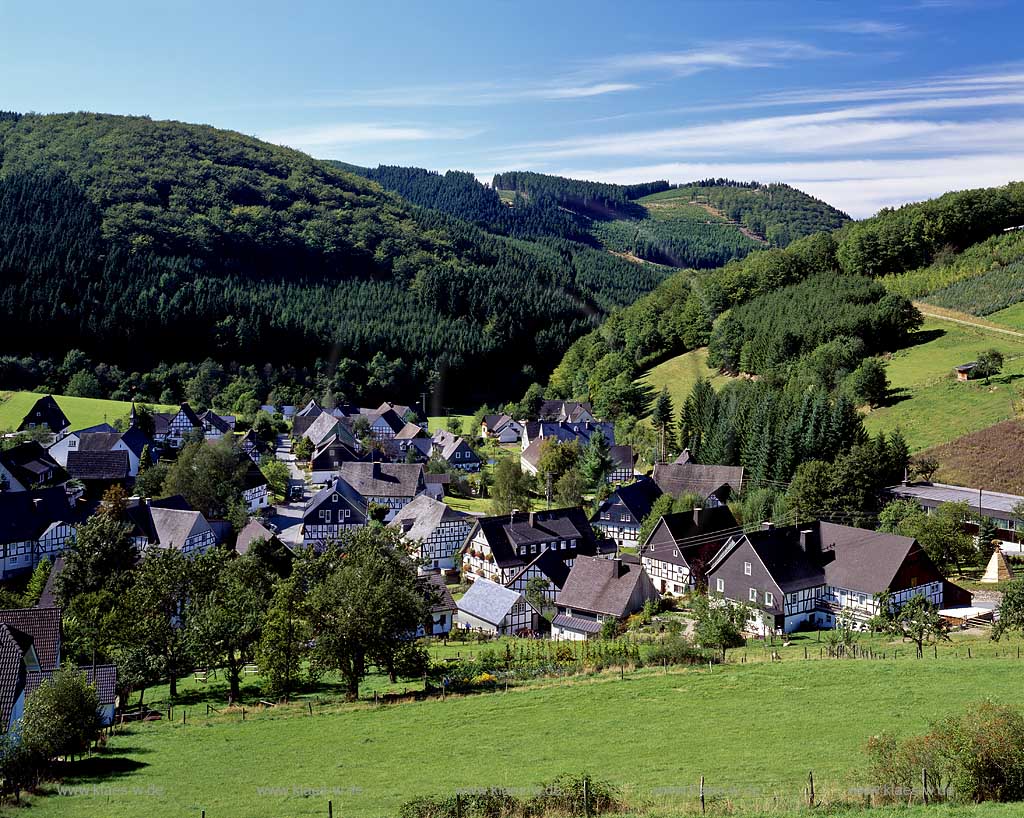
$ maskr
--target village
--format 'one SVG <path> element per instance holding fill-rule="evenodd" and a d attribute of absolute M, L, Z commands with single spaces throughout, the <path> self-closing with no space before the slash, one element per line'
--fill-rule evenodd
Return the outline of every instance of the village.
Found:
<path fill-rule="evenodd" d="M 411 636 L 446 640 L 461 632 L 484 638 L 572 640 L 615 639 L 639 614 L 672 609 L 695 594 L 705 594 L 715 605 L 740 611 L 736 630 L 749 639 L 784 641 L 795 631 L 836 629 L 865 632 L 916 599 L 942 627 L 990 627 L 998 614 L 991 595 L 974 602 L 971 592 L 948 579 L 915 538 L 818 519 L 785 523 L 738 521 L 729 504 L 746 490 L 743 467 L 693 463 L 688 451 L 643 473 L 630 446 L 615 445 L 613 424 L 600 421 L 587 403 L 544 399 L 533 418 L 484 413 L 477 428 L 428 430 L 413 407 L 386 403 L 372 409 L 344 406 L 263 407 L 274 421 L 239 430 L 235 418 L 181 405 L 176 413 L 156 413 L 140 405 L 121 423 L 73 429 L 56 398 L 40 397 L 0 452 L 3 584 L 20 587 L 33 573 L 44 586 L 31 607 L 0 610 L 5 657 L 0 674 L 0 724 L 12 729 L 36 689 L 62 666 L 62 616 L 56 587 L 77 530 L 119 503 L 140 560 L 172 550 L 192 560 L 213 551 L 241 556 L 267 546 L 289 559 L 345 542 L 352 533 L 377 525 L 394 531 L 419 577 L 431 617 Z M 959 522 L 967 536 L 996 535 L 979 583 L 1001 583 L 1012 577 L 1008 556 L 1019 555 L 1022 497 L 909 479 L 884 490 L 889 501 L 910 502 L 926 514 L 939 513 L 945 503 L 964 503 L 973 513 Z M 502 514 L 458 509 L 459 498 L 489 491 L 484 475 L 500 463 L 521 482 L 533 479 L 562 446 L 585 449 L 598 464 L 599 488 L 573 506 L 557 506 L 542 478 L 535 484 L 540 497 L 512 493 Z M 207 516 L 178 493 L 157 498 L 138 493 L 148 471 L 184 457 L 190 449 L 222 449 L 238 469 L 229 516 Z M 104 726 L 124 718 L 131 687 L 112 664 L 82 666 L 99 697 Z M 253 650 L 231 659 L 247 673 L 258 673 Z M 215 672 L 211 666 L 176 669 L 184 675 Z M 491 476 L 492 511 L 498 481 Z"/>

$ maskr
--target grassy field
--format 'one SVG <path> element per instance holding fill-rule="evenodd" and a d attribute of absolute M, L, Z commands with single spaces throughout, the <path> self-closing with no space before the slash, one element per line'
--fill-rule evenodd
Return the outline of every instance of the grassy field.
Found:
<path fill-rule="evenodd" d="M 656 395 L 663 387 L 667 386 L 676 410 L 683 404 L 689 395 L 695 382 L 701 377 L 710 379 L 717 389 L 729 380 L 729 376 L 721 375 L 707 365 L 707 348 L 701 348 L 671 358 L 652 368 L 640 379 L 640 383 L 651 388 Z"/>
<path fill-rule="evenodd" d="M 437 431 L 443 429 L 447 429 L 447 424 L 450 416 L 431 416 L 427 418 L 428 426 L 428 431 L 432 434 Z M 465 433 L 466 422 L 472 418 L 472 415 L 465 415 L 459 414 L 453 416 L 459 420 L 461 431 Z"/>
<path fill-rule="evenodd" d="M 1024 374 L 1024 339 L 992 331 L 928 317 L 916 336 L 917 343 L 893 354 L 888 364 L 888 374 L 894 394 L 893 402 L 868 414 L 864 422 L 870 432 L 901 430 L 914 451 L 941 444 L 1013 417 L 1020 397 L 1020 379 Z M 952 373 L 953 366 L 976 359 L 978 352 L 990 348 L 1000 349 L 1006 359 L 1004 373 L 987 385 L 981 381 L 957 382 Z"/>
<path fill-rule="evenodd" d="M 395 816 L 399 804 L 413 796 L 484 787 L 530 788 L 561 773 L 585 771 L 619 784 L 644 816 L 683 814 L 696 808 L 694 785 L 703 774 L 712 793 L 723 793 L 740 814 L 794 814 L 809 770 L 813 770 L 819 797 L 851 799 L 851 789 L 865 785 L 862 748 L 868 736 L 885 730 L 920 731 L 932 720 L 987 696 L 1013 702 L 1023 664 L 1008 644 L 980 649 L 982 642 L 973 640 L 944 647 L 938 658 L 912 659 L 907 648 L 897 660 L 804 660 L 800 642 L 784 650 L 782 662 L 737 662 L 712 669 L 638 670 L 620 679 L 618 673 L 536 683 L 502 692 L 380 707 L 364 704 L 315 706 L 310 716 L 305 702 L 248 713 L 244 723 L 240 711 L 206 715 L 197 707 L 184 727 L 179 719 L 132 726 L 112 739 L 108 753 L 79 765 L 79 772 L 64 781 L 74 794 L 35 798 L 31 813 L 41 816 L 124 818 L 193 815 L 268 817 L 326 815 L 326 800 L 332 799 L 336 815 Z M 921 811 L 922 815 L 992 816 L 1020 813 L 991 807 L 974 811 Z M 800 637 L 814 655 L 814 634 Z M 967 643 L 976 646 L 971 660 L 964 655 Z"/>
<path fill-rule="evenodd" d="M 1024 331 L 1024 302 L 1020 302 L 1002 310 L 993 313 L 987 316 L 988 319 L 1004 326 L 1020 331 Z"/>
<path fill-rule="evenodd" d="M 110 423 L 129 414 L 132 403 L 117 401 L 54 395 L 55 399 L 70 421 L 73 430 L 106 422 Z M 0 392 L 0 430 L 15 430 L 35 402 L 43 394 L 28 392 Z M 154 406 L 159 411 L 171 411 L 178 407 Z"/>

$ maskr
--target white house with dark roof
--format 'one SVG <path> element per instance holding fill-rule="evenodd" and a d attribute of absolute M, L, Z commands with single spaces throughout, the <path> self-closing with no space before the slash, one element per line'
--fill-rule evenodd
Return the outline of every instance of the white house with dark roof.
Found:
<path fill-rule="evenodd" d="M 970 604 L 970 594 L 948 582 L 914 538 L 819 521 L 803 527 L 768 528 L 731 537 L 707 566 L 709 589 L 731 600 L 750 604 L 762 611 L 766 627 L 789 633 L 803 625 L 833 627 L 837 615 L 845 612 L 863 627 L 878 611 L 877 594 L 889 592 L 894 606 L 899 606 L 918 594 L 937 606 Z"/>
<path fill-rule="evenodd" d="M 685 494 L 694 494 L 704 498 L 704 505 L 709 506 L 726 504 L 732 495 L 742 492 L 744 477 L 744 467 L 698 464 L 691 461 L 688 452 L 684 452 L 673 464 L 655 464 L 652 477 L 664 493 L 677 498 Z"/>
<path fill-rule="evenodd" d="M 419 578 L 420 586 L 426 595 L 430 613 L 430 621 L 419 628 L 415 636 L 446 636 L 452 629 L 458 608 L 449 589 L 446 584 L 442 575 L 438 574 L 434 574 Z"/>
<path fill-rule="evenodd" d="M 481 424 L 480 437 L 492 439 L 504 444 L 508 444 L 520 441 L 523 430 L 523 424 L 506 414 L 488 414 L 483 417 Z"/>
<path fill-rule="evenodd" d="M 552 600 L 562 586 L 577 555 L 605 555 L 614 553 L 615 545 L 607 540 L 598 541 L 584 511 L 579 507 L 532 512 L 523 512 L 477 519 L 463 549 L 462 573 L 465 579 L 475 582 L 477 578 L 485 578 L 524 592 L 530 579 L 539 578 L 549 583 L 545 597 Z"/>
<path fill-rule="evenodd" d="M 81 448 L 81 441 L 83 436 L 94 434 L 118 434 L 117 430 L 107 422 L 71 431 L 47 447 L 47 452 L 60 466 L 65 467 L 69 450 L 76 450 Z"/>
<path fill-rule="evenodd" d="M 462 628 L 481 631 L 499 636 L 524 634 L 536 631 L 540 613 L 527 601 L 523 592 L 511 589 L 487 579 L 477 579 L 457 602 L 456 624 Z"/>
<path fill-rule="evenodd" d="M 653 505 L 662 493 L 656 484 L 647 477 L 641 477 L 635 482 L 619 487 L 600 503 L 591 520 L 592 525 L 620 546 L 631 546 L 636 544 L 642 523 L 650 513 Z"/>
<path fill-rule="evenodd" d="M 729 538 L 740 532 L 737 520 L 728 506 L 723 505 L 662 515 L 640 548 L 641 562 L 659 593 L 680 596 L 706 584 L 705 568 Z"/>
<path fill-rule="evenodd" d="M 393 519 L 395 513 L 409 503 L 426 489 L 423 466 L 419 464 L 364 462 L 341 463 L 338 473 L 339 479 L 343 480 L 369 503 L 385 506 L 390 510 L 385 520 Z"/>
<path fill-rule="evenodd" d="M 642 609 L 647 600 L 658 599 L 658 593 L 643 567 L 636 559 L 607 559 L 596 557 L 580 556 L 575 561 L 564 585 L 555 598 L 556 614 L 552 622 L 551 636 L 555 639 L 584 640 L 599 634 L 603 624 L 607 619 L 622 620 Z"/>
<path fill-rule="evenodd" d="M 68 478 L 67 472 L 38 442 L 29 440 L 18 444 L 8 449 L 0 451 L 0 491 L 13 492 L 22 492 L 49 484 L 64 483 Z"/>
<path fill-rule="evenodd" d="M 346 532 L 366 525 L 369 518 L 368 501 L 345 480 L 338 478 L 334 482 L 317 493 L 307 504 L 303 512 L 302 532 L 304 545 L 317 547 L 338 539 Z"/>
<path fill-rule="evenodd" d="M 419 562 L 420 573 L 446 571 L 454 569 L 454 556 L 464 545 L 472 527 L 474 517 L 464 512 L 458 511 L 424 493 L 417 496 L 397 513 L 390 525 L 401 531 L 404 539 L 415 547 L 413 555 Z"/>
<path fill-rule="evenodd" d="M 480 458 L 463 437 L 444 430 L 437 430 L 432 437 L 433 455 L 442 459 L 450 466 L 456 469 L 467 472 L 478 472 L 481 466 Z"/>
<path fill-rule="evenodd" d="M 39 671 L 39 662 L 31 637 L 23 631 L 7 623 L 0 623 L 0 726 L 3 732 L 9 732 L 23 715 L 29 674 Z"/>

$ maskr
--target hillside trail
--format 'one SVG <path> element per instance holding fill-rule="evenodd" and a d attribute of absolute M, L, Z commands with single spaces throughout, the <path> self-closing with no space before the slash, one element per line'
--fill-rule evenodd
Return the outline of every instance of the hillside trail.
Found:
<path fill-rule="evenodd" d="M 1014 330 L 989 323 L 983 323 L 976 321 L 972 321 L 967 318 L 959 318 L 949 314 L 945 314 L 935 311 L 927 305 L 921 302 L 913 302 L 915 307 L 925 316 L 934 319 L 956 323 L 962 325 L 984 330 L 1001 333 L 1017 337 L 1024 338 L 1024 332 Z"/>
<path fill-rule="evenodd" d="M 717 208 L 707 203 L 692 200 L 688 203 L 702 208 L 710 214 L 724 220 L 726 223 L 736 227 L 742 234 L 751 239 L 763 244 L 767 244 L 767 240 L 763 237 L 754 232 L 739 222 L 730 218 L 723 212 Z"/>

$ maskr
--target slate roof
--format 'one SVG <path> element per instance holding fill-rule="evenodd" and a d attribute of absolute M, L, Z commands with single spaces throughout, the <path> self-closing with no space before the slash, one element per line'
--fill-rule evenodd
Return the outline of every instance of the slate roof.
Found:
<path fill-rule="evenodd" d="M 141 457 L 142 453 L 146 446 L 152 446 L 153 441 L 143 432 L 137 427 L 131 427 L 120 436 L 121 442 L 125 444 L 130 451 L 137 457 Z"/>
<path fill-rule="evenodd" d="M 0 544 L 5 544 L 35 540 L 54 522 L 71 519 L 74 515 L 65 491 L 61 486 L 37 490 L 21 492 L 0 492 Z"/>
<path fill-rule="evenodd" d="M 174 548 L 181 549 L 189 537 L 202 534 L 211 530 L 210 524 L 200 512 L 192 510 L 188 511 L 154 506 L 148 506 L 149 514 L 152 521 L 156 544 L 163 548 Z"/>
<path fill-rule="evenodd" d="M 350 462 L 341 464 L 338 475 L 361 495 L 366 498 L 375 496 L 386 497 L 413 497 L 425 487 L 423 466 L 416 464 L 375 463 Z"/>
<path fill-rule="evenodd" d="M 695 510 L 663 515 L 641 548 L 642 556 L 663 562 L 689 567 L 697 572 L 713 558 L 730 537 L 738 534 L 738 522 L 727 505 Z M 672 542 L 663 541 L 663 534 L 668 535 Z"/>
<path fill-rule="evenodd" d="M 0 462 L 19 482 L 28 487 L 35 485 L 41 482 L 47 482 L 46 473 L 51 474 L 47 481 L 60 482 L 66 481 L 67 473 L 37 441 L 25 441 L 0 452 Z"/>
<path fill-rule="evenodd" d="M 966 502 L 973 508 L 977 509 L 980 503 L 982 511 L 988 515 L 1009 518 L 1013 517 L 1013 507 L 1024 501 L 1024 496 L 941 483 L 910 483 L 888 487 L 885 492 L 893 497 L 913 499 L 933 507 L 946 502 Z"/>
<path fill-rule="evenodd" d="M 592 415 L 593 411 L 590 402 L 584 402 L 557 400 L 543 400 L 538 411 L 538 419 L 560 421 L 565 420 L 576 421 L 584 411 Z"/>
<path fill-rule="evenodd" d="M 103 452 L 110 451 L 121 440 L 121 434 L 116 431 L 110 432 L 93 432 L 79 433 L 79 440 L 78 451 L 94 451 Z"/>
<path fill-rule="evenodd" d="M 36 426 L 45 425 L 54 433 L 59 433 L 70 426 L 70 422 L 55 400 L 50 394 L 37 399 L 18 427 L 19 432 L 31 428 L 30 423 Z"/>
<path fill-rule="evenodd" d="M 598 512 L 592 519 L 598 520 L 601 511 L 607 509 L 617 500 L 629 510 L 634 520 L 639 523 L 648 517 L 655 501 L 662 495 L 662 491 L 650 478 L 642 477 L 635 482 L 618 488 L 600 505 Z"/>
<path fill-rule="evenodd" d="M 25 654 L 32 644 L 30 637 L 13 627 L 6 624 L 0 624 L 0 730 L 6 730 L 11 718 L 15 703 L 26 686 L 27 672 L 24 659 Z"/>
<path fill-rule="evenodd" d="M 436 574 L 419 578 L 418 581 L 427 598 L 431 613 L 453 612 L 458 609 L 450 591 L 441 575 Z"/>
<path fill-rule="evenodd" d="M 309 439 L 316 446 L 330 436 L 337 436 L 337 427 L 342 423 L 339 419 L 326 412 L 322 412 L 321 414 L 317 415 L 311 424 L 305 430 L 301 436 Z"/>
<path fill-rule="evenodd" d="M 478 532 L 484 537 L 499 567 L 510 568 L 526 565 L 536 554 L 523 559 L 518 552 L 518 546 L 564 540 L 577 539 L 577 553 L 596 554 L 601 550 L 583 508 L 575 507 L 534 512 L 519 512 L 514 514 L 479 518 L 470 535 L 475 538 Z M 562 552 L 568 556 L 574 552 L 568 551 Z"/>
<path fill-rule="evenodd" d="M 583 617 L 572 617 L 562 614 L 557 614 L 552 620 L 552 627 L 559 627 L 589 634 L 595 634 L 600 632 L 602 628 L 602 622 L 595 619 L 591 619 Z"/>
<path fill-rule="evenodd" d="M 901 566 L 916 544 L 913 538 L 830 523 L 821 521 L 818 525 L 826 584 L 873 594 L 886 590 L 890 586 Z"/>
<path fill-rule="evenodd" d="M 95 684 L 100 705 L 104 706 L 114 704 L 117 696 L 117 669 L 115 665 L 96 665 L 94 674 L 92 665 L 78 666 L 79 672 L 85 672 L 88 684 Z M 27 697 L 35 692 L 42 683 L 52 678 L 55 670 L 47 671 L 30 671 L 27 675 L 25 689 Z"/>
<path fill-rule="evenodd" d="M 440 448 L 440 456 L 447 461 L 451 459 L 455 453 L 464 445 L 469 453 L 474 456 L 467 460 L 463 458 L 462 462 L 470 462 L 474 459 L 479 460 L 479 459 L 468 445 L 463 437 L 454 434 L 445 430 L 438 430 L 434 435 L 432 439 L 434 445 Z"/>
<path fill-rule="evenodd" d="M 626 469 L 633 470 L 636 462 L 636 457 L 632 447 L 628 445 L 615 445 L 610 448 L 610 457 L 616 469 Z"/>
<path fill-rule="evenodd" d="M 425 437 L 425 433 L 422 427 L 415 423 L 407 422 L 395 435 L 395 440 L 410 440 L 418 438 Z"/>
<path fill-rule="evenodd" d="M 318 417 L 324 410 L 315 399 L 312 399 L 300 410 L 295 413 L 295 418 L 304 417 Z"/>
<path fill-rule="evenodd" d="M 555 598 L 556 605 L 621 618 L 633 612 L 629 604 L 635 590 L 644 583 L 646 576 L 642 567 L 635 564 L 601 557 L 580 556 L 575 560 L 565 583 Z"/>
<path fill-rule="evenodd" d="M 256 463 L 246 456 L 248 463 L 242 486 L 246 490 L 268 485 L 268 481 Z"/>
<path fill-rule="evenodd" d="M 332 435 L 323 441 L 321 445 L 314 453 L 311 460 L 312 471 L 336 470 L 343 462 L 360 462 L 366 460 L 367 454 L 358 453 L 350 446 L 339 440 L 336 436 Z"/>
<path fill-rule="evenodd" d="M 245 555 L 248 551 L 252 543 L 258 540 L 263 540 L 269 542 L 281 542 L 278 536 L 267 528 L 258 520 L 254 518 L 248 522 L 238 534 L 235 543 L 235 551 L 240 555 Z"/>
<path fill-rule="evenodd" d="M 456 604 L 458 611 L 466 613 L 497 627 L 520 600 L 524 598 L 521 593 L 479 576 Z"/>
<path fill-rule="evenodd" d="M 123 450 L 111 451 L 94 450 L 88 451 L 72 450 L 68 452 L 67 471 L 72 478 L 84 481 L 94 480 L 101 481 L 125 480 L 129 477 L 130 465 L 128 452 Z"/>
<path fill-rule="evenodd" d="M 313 523 L 317 520 L 315 514 L 322 506 L 329 502 L 330 497 L 336 492 L 348 501 L 353 508 L 364 517 L 367 513 L 368 500 L 344 480 L 339 478 L 319 491 L 310 500 L 304 508 L 303 518 Z"/>
<path fill-rule="evenodd" d="M 743 483 L 743 467 L 704 465 L 688 462 L 684 463 L 655 464 L 653 478 L 665 494 L 677 497 L 691 492 L 705 498 L 714 494 L 723 502 L 727 501 L 728 493 L 741 492 Z M 730 492 L 723 490 L 728 485 Z"/>
<path fill-rule="evenodd" d="M 8 625 L 26 634 L 31 638 L 41 670 L 54 670 L 59 666 L 61 655 L 61 610 L 55 607 L 43 608 L 0 609 L 0 624 Z"/>
<path fill-rule="evenodd" d="M 381 420 L 390 428 L 393 433 L 398 434 L 406 425 L 404 419 L 394 409 L 388 408 L 381 410 L 376 410 L 367 414 L 366 417 L 371 426 Z"/>
<path fill-rule="evenodd" d="M 221 416 L 212 410 L 208 409 L 198 416 L 205 426 L 207 425 L 222 434 L 230 432 L 234 425 L 234 418 Z"/>
<path fill-rule="evenodd" d="M 427 540 L 443 522 L 467 522 L 473 519 L 471 515 L 451 508 L 446 504 L 433 499 L 425 494 L 420 494 L 400 510 L 390 524 L 403 532 L 403 536 L 410 541 Z"/>

